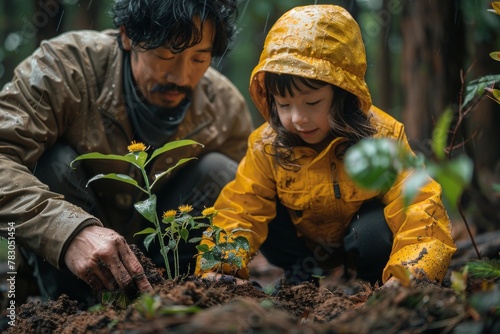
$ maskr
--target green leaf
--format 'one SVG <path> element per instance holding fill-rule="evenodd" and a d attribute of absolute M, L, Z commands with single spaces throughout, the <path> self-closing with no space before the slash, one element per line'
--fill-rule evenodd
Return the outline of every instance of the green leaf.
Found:
<path fill-rule="evenodd" d="M 447 142 L 449 129 L 453 118 L 453 111 L 448 108 L 439 118 L 433 131 L 432 141 L 432 145 L 433 151 L 436 157 L 440 160 L 445 160 L 445 150 L 447 146 Z"/>
<path fill-rule="evenodd" d="M 463 272 L 461 273 L 456 271 L 452 271 L 450 277 L 451 285 L 452 289 L 456 291 L 459 295 L 463 296 L 465 293 L 467 285 L 467 267 L 465 267 Z"/>
<path fill-rule="evenodd" d="M 196 229 L 205 228 L 209 227 L 210 225 L 205 223 L 201 223 L 194 221 L 194 223 L 191 227 L 191 229 L 196 230 Z"/>
<path fill-rule="evenodd" d="M 200 237 L 196 237 L 189 239 L 188 243 L 189 242 L 190 243 L 197 243 L 201 241 L 203 239 Z"/>
<path fill-rule="evenodd" d="M 143 201 L 135 203 L 134 206 L 139 213 L 150 222 L 155 223 L 157 218 L 156 213 L 156 201 L 157 203 L 156 195 L 152 195 L 147 199 Z"/>
<path fill-rule="evenodd" d="M 143 243 L 146 249 L 147 250 L 148 250 L 150 245 L 154 239 L 157 233 L 156 232 L 154 233 L 149 235 L 145 238 Z"/>
<path fill-rule="evenodd" d="M 204 253 L 208 252 L 210 248 L 209 249 L 208 245 L 204 244 L 199 244 L 201 245 L 197 245 L 196 248 L 199 252 Z"/>
<path fill-rule="evenodd" d="M 474 99 L 474 97 L 484 95 L 484 88 L 488 86 L 492 85 L 500 80 L 500 75 L 487 75 L 475 80 L 471 81 L 466 88 L 466 93 L 462 105 L 463 108 Z"/>
<path fill-rule="evenodd" d="M 91 182 L 102 179 L 109 179 L 118 181 L 126 183 L 132 185 L 146 193 L 147 193 L 144 189 L 139 186 L 136 180 L 127 175 L 123 174 L 109 173 L 111 174 L 98 174 L 93 177 L 88 181 L 86 186 L 88 186 Z"/>
<path fill-rule="evenodd" d="M 242 268 L 242 259 L 234 253 L 229 253 L 226 262 L 228 263 L 235 266 L 240 269 Z"/>
<path fill-rule="evenodd" d="M 237 236 L 233 241 L 239 248 L 244 250 L 248 252 L 249 250 L 250 252 L 250 245 L 248 239 L 242 236 Z"/>
<path fill-rule="evenodd" d="M 500 104 L 500 90 L 489 87 L 485 87 L 485 90 L 492 94 L 490 95 L 492 96 L 487 96 L 496 102 Z"/>
<path fill-rule="evenodd" d="M 166 152 L 180 147 L 192 145 L 199 145 L 203 147 L 205 146 L 193 140 L 186 139 L 184 140 L 179 140 L 166 143 L 166 144 L 159 148 L 155 150 L 148 161 L 148 163 L 154 158 L 159 155 Z"/>
<path fill-rule="evenodd" d="M 362 188 L 379 191 L 386 191 L 391 187 L 397 177 L 399 165 L 401 161 L 399 144 L 395 141 L 387 138 L 371 139 L 364 139 L 354 145 L 346 152 L 345 159 L 345 168 L 350 177 Z"/>
<path fill-rule="evenodd" d="M 213 268 L 221 263 L 221 261 L 219 260 L 207 260 L 204 262 L 202 262 L 201 267 L 202 270 L 212 269 Z"/>
<path fill-rule="evenodd" d="M 187 242 L 187 238 L 189 237 L 189 232 L 186 228 L 182 228 L 179 232 L 179 234 L 184 241 Z"/>
<path fill-rule="evenodd" d="M 71 167 L 74 168 L 73 165 L 76 161 L 93 159 L 112 160 L 116 160 L 125 162 L 130 163 L 134 165 L 139 168 L 144 167 L 145 161 L 147 157 L 147 152 L 142 152 L 130 153 L 126 154 L 126 155 L 104 154 L 96 152 L 89 153 L 81 155 L 74 159 L 70 164 Z"/>
<path fill-rule="evenodd" d="M 497 61 L 500 61 L 500 52 L 496 51 L 492 52 L 489 54 L 491 58 Z"/>
<path fill-rule="evenodd" d="M 143 230 L 138 232 L 134 234 L 134 238 L 137 235 L 147 234 L 156 233 L 158 232 L 153 228 L 149 227 L 144 229 Z"/>
<path fill-rule="evenodd" d="M 467 156 L 463 155 L 439 165 L 429 165 L 428 170 L 430 175 L 441 185 L 443 193 L 443 197 L 448 200 L 452 210 L 457 210 L 458 199 L 462 194 L 464 190 L 469 184 L 472 178 L 473 166 L 472 161 Z"/>
<path fill-rule="evenodd" d="M 223 251 L 232 251 L 237 249 L 237 245 L 231 242 L 223 242 L 216 245 Z"/>

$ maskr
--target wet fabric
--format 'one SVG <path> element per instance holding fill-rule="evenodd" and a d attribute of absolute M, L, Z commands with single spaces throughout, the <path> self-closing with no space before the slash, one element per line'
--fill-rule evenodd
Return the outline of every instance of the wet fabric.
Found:
<path fill-rule="evenodd" d="M 0 166 L 3 176 L 0 180 L 0 191 L 3 197 L 3 204 L 0 208 L 0 232 L 6 235 L 9 222 L 15 222 L 17 243 L 37 253 L 53 266 L 64 269 L 64 253 L 70 239 L 90 221 L 113 229 L 130 239 L 138 227 L 125 224 L 134 210 L 133 204 L 145 196 L 135 187 L 119 182 L 99 182 L 91 185 L 103 215 L 98 218 L 76 206 L 32 175 L 38 160 L 56 142 L 65 143 L 79 154 L 94 152 L 124 155 L 136 133 L 125 107 L 123 83 L 123 53 L 117 42 L 118 30 L 95 31 L 85 30 L 68 32 L 50 40 L 43 41 L 38 49 L 18 65 L 11 80 L 0 93 Z M 244 154 L 249 133 L 253 127 L 246 103 L 242 95 L 228 79 L 213 68 L 209 68 L 194 89 L 191 102 L 182 123 L 164 141 L 170 141 L 188 138 L 203 144 L 172 151 L 155 159 L 148 167 L 150 182 L 158 175 L 176 164 L 181 158 L 198 157 L 213 152 L 219 152 L 236 161 L 240 160 Z M 142 177 L 136 168 L 118 161 L 93 160 L 82 162 L 87 176 L 111 173 L 125 174 L 138 180 Z M 158 187 L 176 177 L 180 167 L 156 183 Z M 54 164 L 56 170 L 62 166 Z"/>
<path fill-rule="evenodd" d="M 293 148 L 294 163 L 301 167 L 297 170 L 288 170 L 277 165 L 273 156 L 267 153 L 276 136 L 276 132 L 266 122 L 250 135 L 247 153 L 239 165 L 235 180 L 229 183 L 223 190 L 215 206 L 220 210 L 213 223 L 226 229 L 239 228 L 250 229 L 255 233 L 243 233 L 250 241 L 250 255 L 244 259 L 244 266 L 237 274 L 244 278 L 248 273 L 246 265 L 268 236 L 268 225 L 276 216 L 276 199 L 287 209 L 296 232 L 311 250 L 322 244 L 341 244 L 353 218 L 366 201 L 376 199 L 383 203 L 385 219 L 393 235 L 391 254 L 382 273 L 383 283 L 392 276 L 401 277 L 409 270 L 414 276 L 440 281 L 444 278 L 452 255 L 456 248 L 451 236 L 451 223 L 441 198 L 441 187 L 436 181 L 429 178 L 416 195 L 413 203 L 405 208 L 402 188 L 406 179 L 411 176 L 412 170 L 403 171 L 398 175 L 392 188 L 385 192 L 360 189 L 349 176 L 345 169 L 342 157 L 335 154 L 346 138 L 336 137 L 320 152 L 306 146 L 297 146 Z M 377 132 L 373 138 L 384 137 L 394 139 L 411 152 L 404 129 L 404 125 L 372 104 L 371 97 L 365 81 L 366 63 L 365 51 L 359 26 L 347 11 L 341 7 L 332 5 L 313 5 L 297 7 L 285 13 L 271 28 L 266 38 L 261 56 L 250 77 L 250 95 L 264 119 L 270 119 L 264 77 L 266 72 L 295 75 L 323 81 L 342 88 L 358 97 L 361 107 Z M 198 266 L 198 272 L 203 272 Z"/>

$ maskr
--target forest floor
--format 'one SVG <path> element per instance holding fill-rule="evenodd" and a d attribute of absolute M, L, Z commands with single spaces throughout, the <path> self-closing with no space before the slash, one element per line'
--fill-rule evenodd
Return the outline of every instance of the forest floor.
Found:
<path fill-rule="evenodd" d="M 171 333 L 384 333 L 500 333 L 500 282 L 496 279 L 479 279 L 467 278 L 462 289 L 451 288 L 450 276 L 454 271 L 461 272 L 465 263 L 471 259 L 470 246 L 465 242 L 459 249 L 443 285 L 438 285 L 423 281 L 413 281 L 411 286 L 378 287 L 359 280 L 344 281 L 339 274 L 324 278 L 319 287 L 309 283 L 293 286 L 282 285 L 280 289 L 271 294 L 272 287 L 280 280 L 281 270 L 270 265 L 260 256 L 253 262 L 252 283 L 238 285 L 232 282 L 202 280 L 195 277 L 188 277 L 181 280 L 164 280 L 159 272 L 147 258 L 141 257 L 148 277 L 154 288 L 154 292 L 136 300 L 127 306 L 120 298 L 108 299 L 109 305 L 98 305 L 90 309 L 79 309 L 76 302 L 65 296 L 49 302 L 31 301 L 21 306 L 17 311 L 16 325 L 8 327 L 5 333 Z M 480 246 L 482 252 L 499 256 L 500 232 L 492 236 L 494 242 L 487 242 Z"/>

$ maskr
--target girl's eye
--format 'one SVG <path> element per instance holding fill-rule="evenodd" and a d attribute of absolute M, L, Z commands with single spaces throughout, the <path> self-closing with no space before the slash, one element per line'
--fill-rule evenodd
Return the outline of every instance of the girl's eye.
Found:
<path fill-rule="evenodd" d="M 319 103 L 320 101 L 321 103 L 321 100 L 317 100 L 317 101 L 310 102 L 306 102 L 307 105 L 313 106 Z"/>
<path fill-rule="evenodd" d="M 283 104 L 277 103 L 277 106 L 280 108 L 285 108 L 289 106 L 289 104 Z"/>

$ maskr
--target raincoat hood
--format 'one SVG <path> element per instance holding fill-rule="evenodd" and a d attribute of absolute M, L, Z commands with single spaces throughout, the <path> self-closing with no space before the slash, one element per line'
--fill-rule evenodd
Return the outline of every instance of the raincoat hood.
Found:
<path fill-rule="evenodd" d="M 356 95 L 359 99 L 361 109 L 367 113 L 372 104 L 370 94 L 364 78 L 366 70 L 366 54 L 359 26 L 349 13 L 341 7 L 333 5 L 309 5 L 295 8 L 287 12 L 276 22 L 267 35 L 258 65 L 253 70 L 250 81 L 250 96 L 265 120 L 269 120 L 269 113 L 264 78 L 265 72 L 273 72 L 279 74 L 289 74 L 323 81 L 339 87 Z"/>

